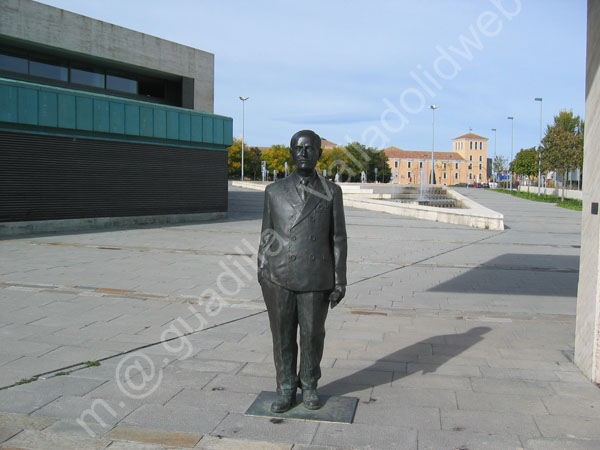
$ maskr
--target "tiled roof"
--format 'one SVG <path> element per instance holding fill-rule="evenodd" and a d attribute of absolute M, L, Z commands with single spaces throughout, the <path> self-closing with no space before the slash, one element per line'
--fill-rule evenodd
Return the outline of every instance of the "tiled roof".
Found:
<path fill-rule="evenodd" d="M 463 139 L 473 139 L 484 140 L 488 140 L 488 138 L 477 135 L 473 133 L 468 133 L 466 134 L 455 138 L 452 140 Z"/>
<path fill-rule="evenodd" d="M 416 160 L 427 160 L 431 159 L 431 151 L 413 151 L 403 150 L 393 146 L 383 149 L 388 158 L 392 158 Z M 434 160 L 441 160 L 466 161 L 457 152 L 434 152 Z"/>
<path fill-rule="evenodd" d="M 334 148 L 338 145 L 328 140 L 323 138 L 322 141 L 322 148 L 325 149 Z"/>

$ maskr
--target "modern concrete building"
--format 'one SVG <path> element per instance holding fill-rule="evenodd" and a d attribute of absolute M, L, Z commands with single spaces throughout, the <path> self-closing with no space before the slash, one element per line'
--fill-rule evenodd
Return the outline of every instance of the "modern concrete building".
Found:
<path fill-rule="evenodd" d="M 224 215 L 227 209 L 227 148 L 232 142 L 232 119 L 214 114 L 214 56 L 209 53 L 29 0 L 1 0 L 0 8 L 0 230 L 37 230 L 86 226 L 105 226 L 115 223 L 195 220 Z"/>
<path fill-rule="evenodd" d="M 575 348 L 575 362 L 590 380 L 600 384 L 600 217 L 599 213 L 600 193 L 600 151 L 599 147 L 600 137 L 600 0 L 588 0 L 586 87 L 585 142 L 585 153 L 583 173 L 583 201 L 580 268 L 577 303 L 577 314 Z"/>
<path fill-rule="evenodd" d="M 464 183 L 480 183 L 489 181 L 487 150 L 488 139 L 469 132 L 452 140 L 453 152 L 434 152 L 434 169 L 436 184 L 453 185 Z M 431 151 L 406 151 L 393 146 L 384 149 L 392 175 L 392 183 L 407 184 L 421 184 L 421 172 L 424 176 L 423 183 L 429 183 L 431 171 Z"/>

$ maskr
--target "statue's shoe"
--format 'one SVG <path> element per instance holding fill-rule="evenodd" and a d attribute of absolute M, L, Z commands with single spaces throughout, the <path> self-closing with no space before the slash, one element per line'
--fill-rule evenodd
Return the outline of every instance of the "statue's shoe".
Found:
<path fill-rule="evenodd" d="M 296 398 L 295 392 L 292 394 L 279 394 L 277 399 L 272 403 L 271 408 L 272 413 L 282 413 L 287 411 L 293 407 L 296 402 Z"/>
<path fill-rule="evenodd" d="M 303 391 L 303 402 L 305 407 L 310 410 L 318 410 L 322 406 L 319 398 L 316 389 L 307 389 Z"/>

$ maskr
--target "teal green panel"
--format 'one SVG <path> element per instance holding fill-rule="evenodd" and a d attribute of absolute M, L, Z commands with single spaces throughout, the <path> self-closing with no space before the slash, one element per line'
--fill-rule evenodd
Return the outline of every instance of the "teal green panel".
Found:
<path fill-rule="evenodd" d="M 121 103 L 110 102 L 110 119 L 109 117 L 110 125 L 109 129 L 111 133 L 125 134 L 125 105 Z"/>
<path fill-rule="evenodd" d="M 58 94 L 58 127 L 65 128 L 76 129 L 76 104 L 74 95 Z"/>
<path fill-rule="evenodd" d="M 154 109 L 154 137 L 161 138 L 166 138 L 166 127 L 167 129 L 166 120 L 166 111 L 161 109 Z"/>
<path fill-rule="evenodd" d="M 93 103 L 91 98 L 81 97 L 76 97 L 76 121 L 77 129 L 82 130 L 93 131 Z"/>
<path fill-rule="evenodd" d="M 135 105 L 129 105 L 129 104 L 125 106 L 125 133 L 131 135 L 140 135 L 140 117 L 139 106 Z"/>
<path fill-rule="evenodd" d="M 224 120 L 224 131 L 223 129 L 224 139 L 223 144 L 227 146 L 231 146 L 233 142 L 233 121 L 231 120 Z"/>
<path fill-rule="evenodd" d="M 202 121 L 203 123 L 202 116 L 199 116 L 195 115 L 191 117 L 191 140 L 197 142 L 202 142 L 203 138 L 202 133 Z"/>
<path fill-rule="evenodd" d="M 218 118 L 214 118 L 214 134 L 213 143 L 216 144 L 223 144 L 223 119 Z"/>
<path fill-rule="evenodd" d="M 153 132 L 153 109 L 145 107 L 140 107 L 140 135 L 143 136 L 153 137 L 154 133 Z"/>
<path fill-rule="evenodd" d="M 172 139 L 179 139 L 179 119 L 178 121 L 179 116 L 176 111 L 168 111 L 167 116 L 167 138 Z"/>
<path fill-rule="evenodd" d="M 203 121 L 203 133 L 202 137 L 203 142 L 212 143 L 213 143 L 213 120 L 215 119 L 208 117 L 204 117 L 202 123 Z"/>
<path fill-rule="evenodd" d="M 49 92 L 39 91 L 39 125 L 43 126 L 56 127 L 58 123 L 57 102 L 57 93 Z"/>
<path fill-rule="evenodd" d="M 0 121 L 7 122 L 17 122 L 18 118 L 17 111 L 17 88 L 10 86 L 0 85 Z"/>
<path fill-rule="evenodd" d="M 93 103 L 94 105 L 94 114 L 93 118 L 94 126 L 94 131 L 103 132 L 107 132 L 111 131 L 109 127 L 110 123 L 109 102 L 104 100 L 94 99 Z"/>
<path fill-rule="evenodd" d="M 18 119 L 19 123 L 23 124 L 38 125 L 38 91 L 30 88 L 18 88 Z"/>
<path fill-rule="evenodd" d="M 190 115 L 183 113 L 179 113 L 179 140 L 190 141 L 191 139 L 191 122 Z"/>

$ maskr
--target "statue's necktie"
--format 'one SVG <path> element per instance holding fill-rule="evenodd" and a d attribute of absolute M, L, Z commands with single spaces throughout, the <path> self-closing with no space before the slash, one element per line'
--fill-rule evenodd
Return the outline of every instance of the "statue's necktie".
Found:
<path fill-rule="evenodd" d="M 303 202 L 305 202 L 307 197 L 307 189 L 308 179 L 302 179 L 300 183 L 300 195 Z"/>

